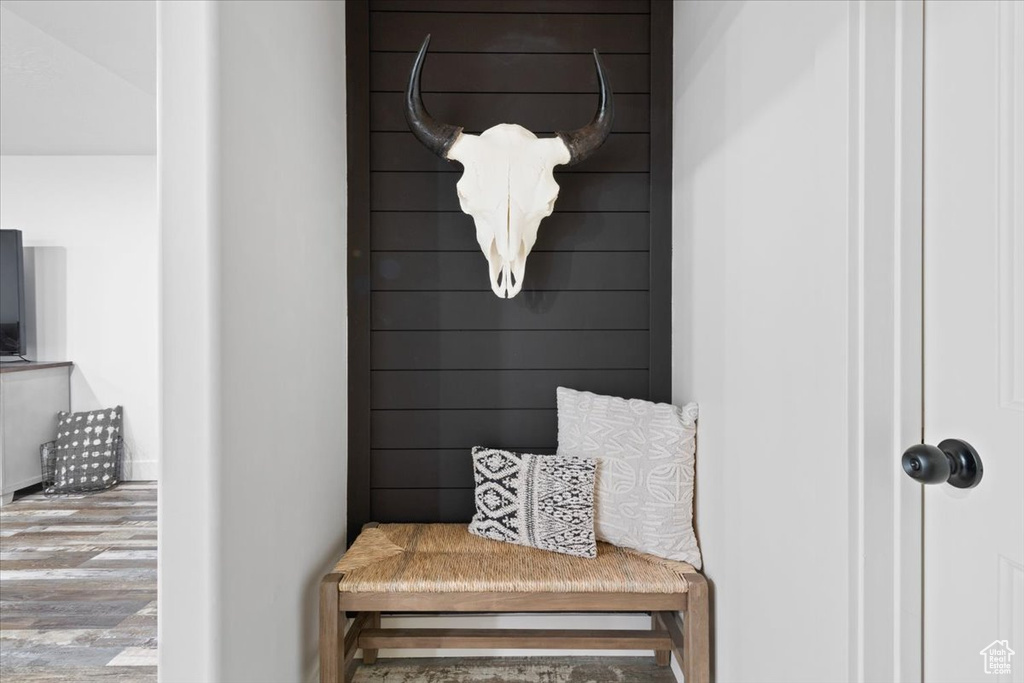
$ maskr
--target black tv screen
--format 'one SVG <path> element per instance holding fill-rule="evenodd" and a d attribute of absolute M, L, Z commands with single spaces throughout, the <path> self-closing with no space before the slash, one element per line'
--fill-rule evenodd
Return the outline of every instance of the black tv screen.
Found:
<path fill-rule="evenodd" d="M 20 230 L 0 230 L 0 355 L 22 355 L 26 353 L 24 264 L 22 242 L 22 234 Z"/>

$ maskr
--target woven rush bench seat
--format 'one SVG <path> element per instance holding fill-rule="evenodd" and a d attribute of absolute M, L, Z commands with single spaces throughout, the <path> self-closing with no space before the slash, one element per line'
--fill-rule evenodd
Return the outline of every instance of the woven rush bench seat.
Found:
<path fill-rule="evenodd" d="M 667 666 L 674 651 L 688 683 L 704 683 L 709 680 L 708 600 L 706 579 L 691 566 L 599 542 L 596 559 L 579 558 L 471 536 L 465 524 L 368 524 L 320 585 L 320 662 L 322 683 L 341 683 L 348 681 L 356 650 L 362 649 L 364 663 L 373 664 L 379 648 L 492 648 L 653 650 L 659 665 Z M 429 629 L 381 629 L 380 614 L 391 612 L 651 612 L 651 630 Z M 351 627 L 345 634 L 346 613 L 356 613 Z"/>
<path fill-rule="evenodd" d="M 388 524 L 364 530 L 337 565 L 334 572 L 342 574 L 339 589 L 346 593 L 400 592 L 448 593 L 485 592 L 686 593 L 688 584 L 684 576 L 696 571 L 691 565 L 599 543 L 597 559 L 585 559 L 486 539 L 470 534 L 465 524 Z"/>

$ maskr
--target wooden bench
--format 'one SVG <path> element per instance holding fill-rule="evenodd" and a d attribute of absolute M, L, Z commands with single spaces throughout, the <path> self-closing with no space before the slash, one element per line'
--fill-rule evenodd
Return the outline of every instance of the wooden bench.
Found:
<path fill-rule="evenodd" d="M 356 649 L 363 649 L 363 663 L 373 664 L 380 648 L 492 648 L 653 650 L 658 664 L 667 667 L 674 652 L 688 683 L 709 682 L 709 612 L 707 584 L 703 576 L 687 564 L 662 559 L 600 543 L 597 559 L 582 559 L 484 539 L 469 534 L 465 524 L 369 524 L 329 574 L 323 577 L 320 590 L 320 683 L 343 683 L 350 680 Z M 430 629 L 382 629 L 381 613 L 419 613 L 578 612 L 651 612 L 651 630 Z M 344 627 L 349 612 L 357 616 L 346 634 Z"/>

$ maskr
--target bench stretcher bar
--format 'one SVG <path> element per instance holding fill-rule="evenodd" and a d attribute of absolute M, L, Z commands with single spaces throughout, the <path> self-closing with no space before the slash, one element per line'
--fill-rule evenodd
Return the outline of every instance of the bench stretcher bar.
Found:
<path fill-rule="evenodd" d="M 491 629 L 367 629 L 362 631 L 357 640 L 359 647 L 372 649 L 389 648 L 417 648 L 434 649 L 455 648 L 478 649 L 598 649 L 631 650 L 669 650 L 672 646 L 668 631 L 608 630 Z"/>

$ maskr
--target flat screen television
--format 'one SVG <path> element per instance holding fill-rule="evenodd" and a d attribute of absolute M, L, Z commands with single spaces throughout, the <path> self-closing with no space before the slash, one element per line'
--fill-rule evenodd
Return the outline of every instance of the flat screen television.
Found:
<path fill-rule="evenodd" d="M 0 356 L 23 356 L 26 352 L 25 301 L 25 285 L 22 234 L 20 230 L 0 230 Z"/>

